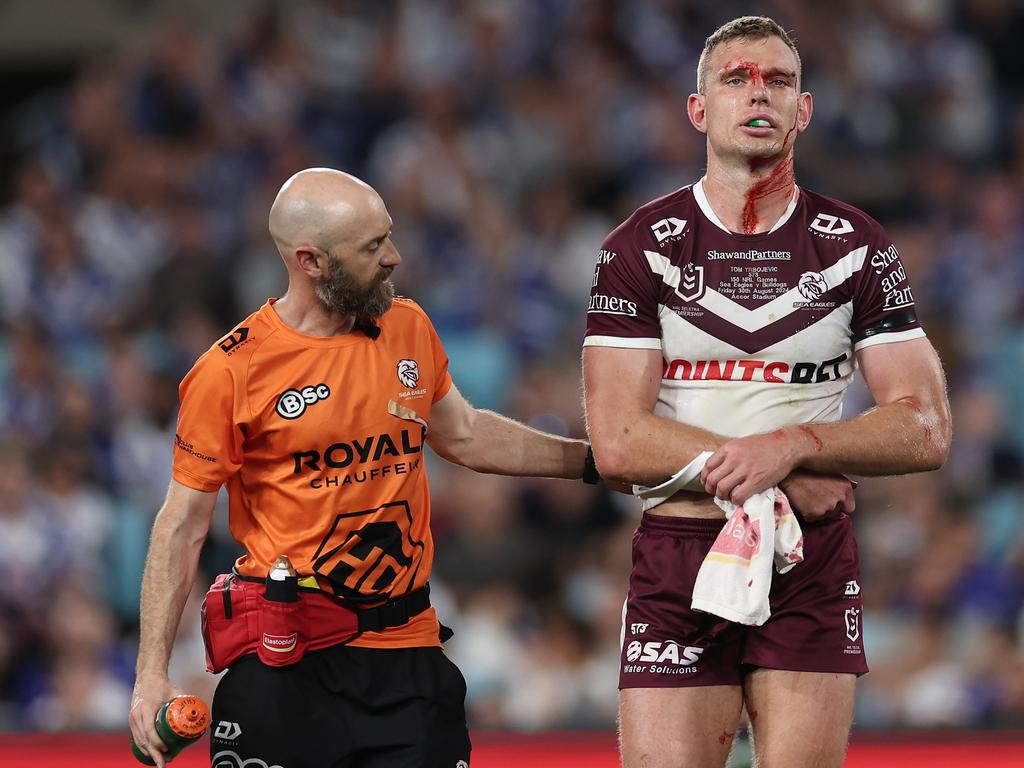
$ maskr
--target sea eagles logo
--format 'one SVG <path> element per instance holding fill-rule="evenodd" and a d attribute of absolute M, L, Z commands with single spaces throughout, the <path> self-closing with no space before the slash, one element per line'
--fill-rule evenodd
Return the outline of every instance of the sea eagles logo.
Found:
<path fill-rule="evenodd" d="M 797 288 L 800 294 L 809 301 L 817 301 L 826 291 L 828 287 L 824 278 L 820 273 L 808 271 L 803 273 L 800 277 Z"/>
<path fill-rule="evenodd" d="M 403 386 L 410 389 L 416 387 L 420 377 L 417 362 L 411 359 L 401 359 L 397 365 L 397 375 L 400 382 Z"/>
<path fill-rule="evenodd" d="M 704 275 L 704 268 L 701 266 L 696 266 L 692 263 L 688 263 L 681 271 L 679 286 L 676 292 L 680 297 L 686 301 L 695 301 L 699 299 L 703 296 L 705 288 Z"/>

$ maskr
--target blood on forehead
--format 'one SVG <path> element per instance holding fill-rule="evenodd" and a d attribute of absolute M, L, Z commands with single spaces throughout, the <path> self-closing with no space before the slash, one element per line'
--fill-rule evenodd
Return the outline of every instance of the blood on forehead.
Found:
<path fill-rule="evenodd" d="M 730 62 L 725 65 L 722 70 L 723 78 L 736 72 L 747 71 L 754 85 L 763 85 L 764 79 L 760 66 L 755 62 L 743 59 L 734 62 Z"/>
<path fill-rule="evenodd" d="M 736 73 L 747 72 L 754 84 L 760 86 L 764 84 L 767 79 L 777 75 L 781 75 L 791 79 L 796 77 L 796 72 L 782 67 L 774 66 L 763 67 L 757 63 L 746 59 L 742 59 L 729 62 L 720 70 L 720 75 L 723 80 Z"/>

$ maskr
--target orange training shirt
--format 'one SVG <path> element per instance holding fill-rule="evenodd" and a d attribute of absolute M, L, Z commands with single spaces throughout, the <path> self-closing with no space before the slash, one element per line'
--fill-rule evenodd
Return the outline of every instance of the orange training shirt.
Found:
<path fill-rule="evenodd" d="M 451 384 L 446 353 L 428 317 L 414 301 L 399 298 L 379 320 L 380 334 L 375 339 L 358 330 L 340 336 L 318 337 L 301 334 L 282 323 L 270 300 L 205 352 L 182 382 L 172 477 L 196 490 L 213 491 L 227 483 L 231 534 L 247 551 L 236 563 L 241 574 L 264 578 L 277 555 L 286 553 L 301 576 L 313 574 L 331 583 L 335 593 L 350 600 L 374 604 L 386 598 L 404 595 L 426 584 L 432 565 L 428 479 L 423 463 L 424 438 L 432 404 L 447 394 Z M 361 635 L 351 645 L 389 648 L 439 645 L 437 615 L 432 607 L 403 626 Z"/>

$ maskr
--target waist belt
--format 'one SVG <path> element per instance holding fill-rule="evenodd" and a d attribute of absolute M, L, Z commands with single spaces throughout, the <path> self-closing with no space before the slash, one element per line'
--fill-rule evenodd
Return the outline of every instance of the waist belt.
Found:
<path fill-rule="evenodd" d="M 218 575 L 203 601 L 201 615 L 208 670 L 217 674 L 244 655 L 256 653 L 265 665 L 284 666 L 298 662 L 306 652 L 346 643 L 365 632 L 377 632 L 404 624 L 430 607 L 429 585 L 370 608 L 357 608 L 319 589 L 298 588 L 298 600 L 291 602 L 269 601 L 265 596 L 265 581 L 233 573 Z"/>
<path fill-rule="evenodd" d="M 410 593 L 390 600 L 378 606 L 356 609 L 359 633 L 378 632 L 388 628 L 404 625 L 412 618 L 427 610 L 430 606 L 429 589 L 429 584 Z"/>

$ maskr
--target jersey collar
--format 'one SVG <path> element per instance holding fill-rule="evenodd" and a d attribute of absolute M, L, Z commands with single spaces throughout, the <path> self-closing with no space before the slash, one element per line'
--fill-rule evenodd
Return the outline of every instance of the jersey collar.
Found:
<path fill-rule="evenodd" d="M 707 219 L 719 228 L 732 235 L 742 233 L 734 233 L 725 226 L 714 212 L 707 198 L 703 188 L 703 181 L 707 177 L 703 177 L 693 185 L 693 194 L 698 206 Z M 790 203 L 772 228 L 766 233 L 758 234 L 771 234 L 784 225 L 791 217 L 796 208 L 799 198 L 799 188 L 794 184 L 794 192 Z"/>

